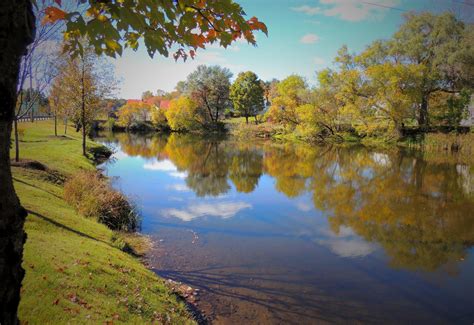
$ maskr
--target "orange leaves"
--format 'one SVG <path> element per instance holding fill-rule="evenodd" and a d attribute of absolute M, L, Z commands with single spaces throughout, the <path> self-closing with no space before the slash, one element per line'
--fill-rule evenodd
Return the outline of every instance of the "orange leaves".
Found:
<path fill-rule="evenodd" d="M 45 16 L 42 21 L 42 24 L 45 25 L 51 23 L 51 24 L 56 22 L 56 21 L 65 19 L 67 14 L 66 12 L 58 8 L 54 7 L 47 7 L 45 10 Z M 60 0 L 55 1 L 58 2 L 60 2 Z"/>
<path fill-rule="evenodd" d="M 205 8 L 206 4 L 206 0 L 200 0 L 195 6 L 198 8 L 202 9 Z"/>
<path fill-rule="evenodd" d="M 208 32 L 207 37 L 208 40 L 213 40 L 217 37 L 217 33 L 214 29 L 210 29 Z"/>
<path fill-rule="evenodd" d="M 262 22 L 259 21 L 257 17 L 253 17 L 246 22 L 249 24 L 250 30 L 260 30 L 266 34 L 267 35 L 268 35 L 268 31 L 266 25 Z"/>
<path fill-rule="evenodd" d="M 194 47 L 206 48 L 205 47 L 205 43 L 209 42 L 208 41 L 206 37 L 205 38 L 202 34 L 196 35 L 198 34 L 192 34 L 192 42 Z"/>

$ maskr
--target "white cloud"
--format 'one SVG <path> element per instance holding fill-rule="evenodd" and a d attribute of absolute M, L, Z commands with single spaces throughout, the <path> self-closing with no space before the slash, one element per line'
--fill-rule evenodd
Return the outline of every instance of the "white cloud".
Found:
<path fill-rule="evenodd" d="M 173 163 L 171 161 L 167 160 L 162 160 L 164 161 L 154 161 L 150 163 L 145 163 L 143 166 L 143 168 L 149 170 L 168 171 L 176 171 L 177 169 Z"/>
<path fill-rule="evenodd" d="M 171 184 L 173 185 L 168 185 L 167 188 L 172 190 L 182 192 L 187 192 L 191 190 L 184 184 Z"/>
<path fill-rule="evenodd" d="M 173 172 L 169 173 L 169 175 L 176 178 L 180 178 L 183 179 L 187 177 L 187 172 Z"/>
<path fill-rule="evenodd" d="M 373 0 L 369 3 L 358 0 L 320 0 L 320 4 L 324 7 L 317 7 L 305 6 L 290 8 L 293 10 L 311 16 L 318 14 L 322 14 L 326 16 L 335 17 L 344 20 L 354 22 L 362 21 L 370 18 L 379 19 L 383 18 L 390 8 L 398 6 L 400 4 L 400 0 Z"/>
<path fill-rule="evenodd" d="M 319 40 L 319 36 L 315 35 L 317 34 L 311 34 L 311 33 L 303 36 L 300 40 L 301 43 L 306 44 L 311 44 L 315 43 Z"/>
<path fill-rule="evenodd" d="M 221 202 L 212 204 L 206 203 L 202 203 L 191 205 L 183 209 L 174 209 L 174 208 L 162 210 L 162 214 L 166 217 L 171 217 L 178 218 L 184 221 L 188 222 L 194 219 L 206 216 L 210 216 L 219 217 L 223 219 L 227 219 L 232 217 L 242 210 L 248 208 L 253 207 L 249 204 L 244 202 Z"/>
<path fill-rule="evenodd" d="M 374 152 L 372 155 L 371 155 L 374 162 L 381 166 L 389 166 L 391 163 L 390 157 L 387 154 Z"/>
<path fill-rule="evenodd" d="M 321 244 L 329 248 L 332 252 L 341 257 L 363 257 L 368 255 L 372 253 L 375 249 L 374 245 L 359 239 L 344 239 L 336 239 L 322 240 L 318 242 Z"/>
<path fill-rule="evenodd" d="M 336 236 L 330 229 L 319 231 L 324 235 L 328 237 L 327 239 L 317 240 L 317 243 L 324 246 L 329 248 L 333 253 L 341 257 L 362 257 L 366 256 L 370 254 L 376 250 L 376 245 L 368 242 L 362 239 L 353 232 L 351 228 L 343 226 L 339 228 L 339 232 Z"/>
<path fill-rule="evenodd" d="M 314 7 L 306 5 L 302 5 L 304 6 L 297 7 L 293 7 L 291 8 L 293 11 L 300 12 L 311 16 L 314 15 L 321 13 L 321 8 L 319 7 Z"/>
<path fill-rule="evenodd" d="M 312 208 L 311 204 L 302 201 L 298 201 L 296 204 L 297 209 L 301 211 L 306 212 L 310 211 Z"/>
<path fill-rule="evenodd" d="M 313 60 L 314 64 L 319 65 L 324 65 L 326 62 L 323 58 L 319 57 L 314 57 Z"/>

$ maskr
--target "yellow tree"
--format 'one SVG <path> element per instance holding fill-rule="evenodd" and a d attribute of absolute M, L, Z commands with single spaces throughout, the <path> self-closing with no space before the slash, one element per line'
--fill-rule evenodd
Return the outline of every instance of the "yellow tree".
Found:
<path fill-rule="evenodd" d="M 68 59 L 61 69 L 60 82 L 58 90 L 61 94 L 62 99 L 64 102 L 64 106 L 68 106 L 67 110 L 77 130 L 82 130 L 82 151 L 83 155 L 87 156 L 86 140 L 86 136 L 95 117 L 100 107 L 101 100 L 112 94 L 114 90 L 114 80 L 109 70 L 103 69 L 104 63 L 99 60 L 99 57 L 92 52 L 91 48 L 86 48 L 80 57 Z"/>
<path fill-rule="evenodd" d="M 171 129 L 177 131 L 193 131 L 203 127 L 206 122 L 206 112 L 200 107 L 190 98 L 185 96 L 184 96 L 182 96 L 177 99 L 172 100 L 169 107 L 165 113 L 165 115 Z"/>
<path fill-rule="evenodd" d="M 155 109 L 150 105 L 141 101 L 136 102 L 131 102 L 126 104 L 119 109 L 117 113 L 118 117 L 118 122 L 120 124 L 128 129 L 134 124 L 132 123 L 145 122 L 151 118 L 152 113 Z"/>
<path fill-rule="evenodd" d="M 291 75 L 277 84 L 277 95 L 272 99 L 272 103 L 267 115 L 270 120 L 288 125 L 294 126 L 300 123 L 297 113 L 297 108 L 303 104 L 302 96 L 308 88 L 303 78 L 297 75 Z"/>
<path fill-rule="evenodd" d="M 388 119 L 388 132 L 394 132 L 397 137 L 401 136 L 402 129 L 405 119 L 413 115 L 416 108 L 414 103 L 420 95 L 419 89 L 419 85 L 423 75 L 424 68 L 422 65 L 408 64 L 408 65 L 389 63 L 370 66 L 365 70 L 367 99 L 363 102 L 366 106 L 366 111 L 372 111 L 375 121 L 383 119 Z"/>

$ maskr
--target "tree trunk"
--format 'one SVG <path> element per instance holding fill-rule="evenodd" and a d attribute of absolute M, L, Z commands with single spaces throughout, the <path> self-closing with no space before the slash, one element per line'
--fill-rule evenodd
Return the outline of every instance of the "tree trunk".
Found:
<path fill-rule="evenodd" d="M 428 95 L 423 93 L 422 98 L 420 109 L 418 120 L 418 125 L 423 129 L 427 128 L 428 124 Z"/>
<path fill-rule="evenodd" d="M 14 125 L 15 143 L 15 161 L 18 162 L 19 162 L 19 144 L 18 127 L 18 123 L 17 118 L 14 118 Z"/>
<path fill-rule="evenodd" d="M 246 124 L 248 124 L 248 115 L 245 116 L 246 120 Z"/>
<path fill-rule="evenodd" d="M 67 134 L 67 130 L 68 120 L 69 119 L 65 118 L 64 127 L 64 134 L 66 135 Z"/>
<path fill-rule="evenodd" d="M 0 46 L 2 53 L 0 57 L 0 96 L 1 100 L 0 109 L 0 324 L 18 324 L 17 310 L 20 298 L 21 282 L 24 276 L 24 271 L 21 266 L 23 254 L 23 245 L 26 239 L 26 235 L 23 229 L 24 222 L 27 214 L 25 209 L 21 207 L 20 203 L 13 186 L 10 162 L 10 146 L 12 126 L 17 97 L 16 90 L 20 66 L 20 57 L 25 54 L 27 46 L 33 41 L 35 29 L 35 21 L 30 0 L 1 0 L 0 5 Z"/>
<path fill-rule="evenodd" d="M 33 124 L 34 120 L 34 105 L 32 102 L 32 98 L 33 96 L 32 91 L 33 87 L 32 78 L 32 68 L 30 64 L 29 78 L 30 84 L 29 95 L 28 104 L 31 110 L 31 121 Z"/>
<path fill-rule="evenodd" d="M 82 59 L 82 81 L 81 79 L 82 85 L 82 102 L 81 113 L 82 133 L 82 152 L 85 157 L 86 155 L 86 135 L 85 106 L 85 66 L 84 59 Z"/>
<path fill-rule="evenodd" d="M 85 118 L 84 109 L 83 107 L 82 120 L 83 120 L 82 127 L 82 152 L 84 156 L 88 156 L 86 154 L 86 127 L 84 123 Z"/>
<path fill-rule="evenodd" d="M 56 138 L 57 136 L 57 116 L 55 111 L 54 116 L 54 131 Z"/>

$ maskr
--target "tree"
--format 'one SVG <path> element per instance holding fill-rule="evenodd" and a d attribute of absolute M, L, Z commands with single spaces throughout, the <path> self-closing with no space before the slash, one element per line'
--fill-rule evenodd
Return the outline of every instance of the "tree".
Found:
<path fill-rule="evenodd" d="M 166 116 L 165 112 L 163 109 L 159 108 L 160 109 L 153 109 L 151 114 L 151 118 L 153 125 L 157 128 L 161 130 L 169 130 L 169 125 Z"/>
<path fill-rule="evenodd" d="M 68 60 L 63 67 L 62 76 L 62 81 L 61 90 L 66 105 L 70 106 L 72 114 L 71 117 L 77 130 L 82 130 L 82 152 L 85 157 L 87 154 L 86 137 L 90 127 L 99 109 L 102 100 L 113 93 L 114 89 L 114 80 L 112 76 L 104 63 L 100 61 L 98 56 L 92 52 L 91 48 L 87 48 L 83 51 L 83 55 L 76 58 Z"/>
<path fill-rule="evenodd" d="M 418 124 L 424 127 L 428 125 L 428 108 L 430 96 L 436 92 L 459 93 L 466 85 L 473 86 L 472 70 L 472 64 L 474 56 L 474 46 L 469 40 L 469 31 L 473 29 L 472 24 L 467 25 L 456 19 L 454 15 L 450 13 L 436 15 L 426 12 L 419 14 L 410 13 L 405 16 L 406 21 L 399 30 L 387 44 L 388 55 L 398 62 L 416 64 L 425 66 L 420 87 L 420 96 L 417 102 L 419 106 Z"/>
<path fill-rule="evenodd" d="M 267 114 L 272 121 L 294 126 L 300 123 L 296 112 L 297 108 L 304 103 L 302 99 L 304 94 L 307 90 L 307 86 L 305 80 L 301 77 L 297 75 L 291 75 L 277 84 L 277 89 L 278 95 L 273 98 L 271 106 Z"/>
<path fill-rule="evenodd" d="M 33 42 L 28 46 L 26 54 L 21 57 L 20 70 L 17 86 L 17 107 L 15 111 L 14 127 L 15 149 L 15 161 L 19 162 L 20 151 L 18 133 L 18 120 L 23 118 L 29 114 L 32 122 L 34 121 L 35 113 L 38 113 L 38 107 L 41 107 L 44 96 L 48 89 L 56 73 L 56 68 L 55 61 L 56 57 L 54 47 L 52 48 L 51 42 L 59 39 L 60 33 L 64 26 L 62 22 L 55 22 L 54 24 L 42 25 L 39 24 L 45 15 L 44 9 L 55 2 L 52 0 L 43 0 L 34 7 L 35 23 L 37 27 L 35 38 Z"/>
<path fill-rule="evenodd" d="M 218 66 L 212 66 L 208 67 L 204 65 L 199 65 L 196 70 L 187 77 L 185 89 L 186 89 L 186 94 L 194 100 L 198 106 L 206 110 L 207 114 L 207 119 L 211 126 L 216 126 L 224 111 L 229 105 L 229 100 L 230 78 L 232 77 L 232 73 L 226 68 L 222 68 Z"/>
<path fill-rule="evenodd" d="M 302 123 L 302 127 L 307 129 L 311 133 L 324 141 L 325 138 L 328 134 L 332 136 L 336 134 L 340 125 L 348 122 L 344 120 L 342 112 L 343 107 L 347 104 L 348 98 L 342 97 L 340 92 L 341 84 L 340 75 L 329 69 L 324 69 L 317 74 L 319 87 L 311 91 L 306 99 L 312 107 L 308 109 L 304 107 L 299 108 L 297 112 Z"/>
<path fill-rule="evenodd" d="M 147 121 L 151 115 L 154 109 L 148 104 L 144 102 L 140 101 L 138 102 L 134 102 L 128 103 L 123 106 L 117 111 L 118 121 L 121 125 L 129 129 L 132 124 L 134 123 Z"/>
<path fill-rule="evenodd" d="M 157 89 L 156 92 L 156 96 L 161 97 L 163 97 L 167 95 L 168 93 L 165 91 L 161 89 Z"/>
<path fill-rule="evenodd" d="M 64 19 L 66 28 L 64 36 L 67 40 L 65 51 L 73 55 L 79 55 L 84 51 L 80 41 L 85 37 L 99 54 L 104 53 L 110 56 L 121 55 L 124 46 L 137 49 L 142 39 L 151 57 L 157 52 L 164 56 L 169 56 L 169 49 L 177 49 L 173 56 L 177 59 L 195 55 L 197 48 L 204 48 L 206 44 L 217 43 L 221 46 L 226 47 L 236 40 L 242 37 L 252 44 L 256 44 L 253 32 L 260 30 L 266 32 L 266 26 L 255 17 L 245 20 L 242 7 L 231 0 L 215 1 L 193 1 L 189 0 L 160 2 L 139 0 L 123 1 L 90 1 L 76 0 L 81 4 L 81 11 L 67 12 L 57 7 L 49 7 L 45 9 L 46 16 L 44 22 L 49 23 Z M 0 323 L 18 323 L 17 310 L 20 289 L 24 271 L 21 266 L 24 238 L 23 226 L 27 211 L 22 208 L 13 187 L 9 150 L 14 111 L 17 100 L 17 86 L 20 69 L 20 59 L 26 52 L 27 46 L 33 42 L 36 28 L 32 0 L 6 0 L 0 2 L 0 47 L 2 51 L 0 62 L 0 92 L 2 96 L 2 104 L 0 109 L 0 232 L 5 235 L 0 240 Z M 56 4 L 61 5 L 61 0 L 55 0 Z"/>
<path fill-rule="evenodd" d="M 206 122 L 206 118 L 205 111 L 201 108 L 190 97 L 182 96 L 177 99 L 171 100 L 169 108 L 165 111 L 165 116 L 171 129 L 177 131 L 193 131 L 203 127 Z"/>
<path fill-rule="evenodd" d="M 143 93 L 141 97 L 142 100 L 146 100 L 153 97 L 153 93 L 150 91 L 148 90 L 144 92 Z"/>
<path fill-rule="evenodd" d="M 419 98 L 420 81 L 424 72 L 424 67 L 416 64 L 406 64 L 408 65 L 398 64 L 386 63 L 384 64 L 370 66 L 365 72 L 367 83 L 366 89 L 369 94 L 368 99 L 363 102 L 368 106 L 365 111 L 374 110 L 373 116 L 376 118 L 388 118 L 390 121 L 389 130 L 394 130 L 397 138 L 402 135 L 402 129 L 405 119 L 409 117 L 417 98 Z"/>
<path fill-rule="evenodd" d="M 249 116 L 254 116 L 257 123 L 256 115 L 264 109 L 264 91 L 261 86 L 261 82 L 255 73 L 248 71 L 239 74 L 237 78 L 230 88 L 230 97 L 233 103 L 234 107 L 241 115 L 245 116 L 247 125 Z"/>

